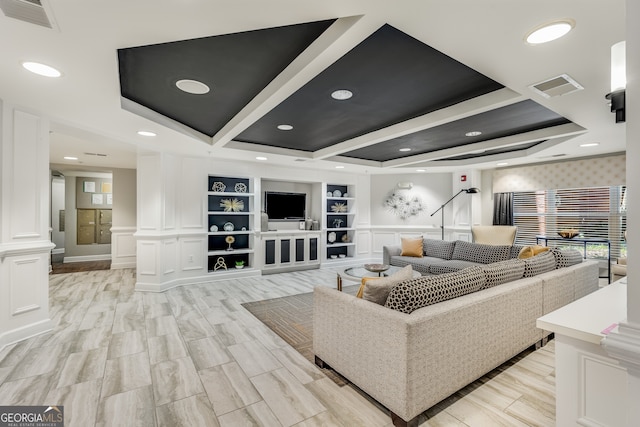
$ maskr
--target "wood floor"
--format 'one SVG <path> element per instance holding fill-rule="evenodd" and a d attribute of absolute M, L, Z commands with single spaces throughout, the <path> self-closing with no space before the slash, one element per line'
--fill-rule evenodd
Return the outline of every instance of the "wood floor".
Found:
<path fill-rule="evenodd" d="M 335 286 L 335 270 L 315 270 L 185 286 L 162 293 L 140 293 L 134 291 L 134 269 L 55 274 L 50 276 L 50 314 L 56 326 L 53 331 L 4 348 L 0 353 L 0 405 L 64 405 L 65 426 L 276 426 L 392 426 L 387 412 L 350 385 L 340 387 L 244 309 L 242 303 L 308 292 L 316 285 Z M 420 421 L 422 426 L 553 426 L 555 410 L 554 387 L 554 341 L 541 350 L 521 355 L 483 379 L 464 389 L 427 411 Z"/>

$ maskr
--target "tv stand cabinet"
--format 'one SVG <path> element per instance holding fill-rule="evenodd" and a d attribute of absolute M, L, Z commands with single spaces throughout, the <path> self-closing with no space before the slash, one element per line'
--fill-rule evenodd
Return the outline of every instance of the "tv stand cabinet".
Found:
<path fill-rule="evenodd" d="M 319 268 L 320 264 L 320 244 L 321 230 L 281 230 L 275 231 L 260 232 L 260 236 L 264 257 L 263 261 L 262 274 L 268 274 L 299 270 Z"/>

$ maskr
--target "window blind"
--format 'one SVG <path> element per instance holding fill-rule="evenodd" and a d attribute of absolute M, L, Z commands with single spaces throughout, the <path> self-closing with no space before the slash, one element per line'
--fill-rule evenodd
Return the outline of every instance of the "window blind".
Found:
<path fill-rule="evenodd" d="M 621 186 L 562 189 L 522 192 L 514 192 L 514 223 L 518 228 L 516 244 L 532 245 L 536 243 L 536 236 L 558 237 L 558 231 L 565 229 L 578 229 L 582 238 L 605 239 L 611 241 L 611 259 L 626 255 L 626 245 L 623 234 L 626 229 L 626 186 Z M 607 259 L 606 245 L 589 244 L 587 250 L 590 257 Z M 570 239 L 559 242 L 553 242 L 553 246 L 574 246 Z"/>

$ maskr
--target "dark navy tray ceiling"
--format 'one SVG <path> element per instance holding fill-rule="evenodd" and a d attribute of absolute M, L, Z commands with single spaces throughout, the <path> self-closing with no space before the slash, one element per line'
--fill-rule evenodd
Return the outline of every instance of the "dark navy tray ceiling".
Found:
<path fill-rule="evenodd" d="M 501 84 L 386 23 L 271 110 L 232 137 L 234 141 L 249 143 L 238 148 L 260 150 L 260 147 L 313 152 L 505 88 Z M 212 138 L 279 74 L 336 21 L 331 19 L 322 21 L 122 49 L 118 50 L 121 96 Z M 370 161 L 376 164 L 465 145 L 474 151 L 471 144 L 566 124 L 572 122 L 531 100 L 525 100 L 475 115 L 346 152 L 335 151 L 344 161 Z M 450 160 L 461 160 L 526 149 L 538 145 L 523 137 L 523 143 L 472 153 L 454 155 Z M 208 85 L 212 90 L 204 95 L 193 95 L 180 91 L 174 84 L 181 79 L 198 80 Z M 353 97 L 346 101 L 335 101 L 330 94 L 339 88 L 353 91 Z M 293 125 L 292 131 L 281 131 L 276 128 L 282 124 Z M 468 131 L 482 131 L 482 136 L 465 137 Z M 410 152 L 400 152 L 398 148 L 411 148 Z"/>
<path fill-rule="evenodd" d="M 334 22 L 334 19 L 316 22 L 152 45 L 118 49 L 121 96 L 126 98 L 211 137 L 217 132 Z M 197 80 L 208 85 L 211 91 L 203 95 L 193 95 L 179 90 L 174 84 L 181 79 Z"/>
<path fill-rule="evenodd" d="M 567 119 L 530 100 L 526 100 L 518 103 L 499 108 L 439 126 L 392 139 L 361 149 L 355 150 L 342 154 L 343 156 L 376 161 L 383 161 L 417 155 L 484 141 L 569 123 Z M 482 131 L 481 135 L 473 137 L 464 136 L 468 131 Z M 399 148 L 411 148 L 411 152 L 399 152 Z"/>
<path fill-rule="evenodd" d="M 239 141 L 312 152 L 361 135 L 503 88 L 501 84 L 494 81 L 389 25 L 384 25 L 370 36 L 235 138 Z M 347 89 L 353 92 L 353 97 L 346 101 L 336 101 L 329 95 L 337 89 Z M 284 132 L 277 129 L 278 124 L 291 124 L 295 129 Z"/>

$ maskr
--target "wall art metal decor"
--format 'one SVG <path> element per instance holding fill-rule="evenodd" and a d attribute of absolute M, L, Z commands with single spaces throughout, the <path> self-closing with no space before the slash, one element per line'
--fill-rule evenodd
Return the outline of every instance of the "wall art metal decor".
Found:
<path fill-rule="evenodd" d="M 418 196 L 414 196 L 397 191 L 393 191 L 384 202 L 384 205 L 388 211 L 397 216 L 401 219 L 404 220 L 410 217 L 419 215 L 425 212 L 426 206 Z"/>
<path fill-rule="evenodd" d="M 348 208 L 347 204 L 341 202 L 337 202 L 331 206 L 331 211 L 335 213 L 344 213 L 348 212 Z"/>
<path fill-rule="evenodd" d="M 232 199 L 222 199 L 220 202 L 220 207 L 224 208 L 225 213 L 226 212 L 236 212 L 243 211 L 244 209 L 244 202 L 245 201 L 234 198 Z"/>
<path fill-rule="evenodd" d="M 226 188 L 226 186 L 223 182 L 217 181 L 213 183 L 212 188 L 211 190 L 215 192 L 224 192 Z"/>

